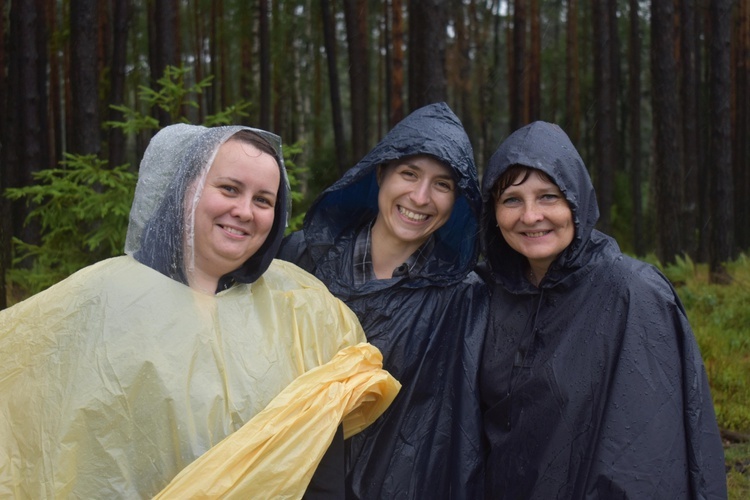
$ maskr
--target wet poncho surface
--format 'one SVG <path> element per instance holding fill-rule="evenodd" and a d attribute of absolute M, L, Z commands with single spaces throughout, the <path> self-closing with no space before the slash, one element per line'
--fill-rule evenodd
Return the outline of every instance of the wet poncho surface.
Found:
<path fill-rule="evenodd" d="M 472 269 L 477 259 L 480 197 L 471 145 L 456 115 L 444 104 L 435 104 L 419 109 L 404 119 L 364 158 L 316 200 L 307 213 L 302 230 L 286 238 L 279 257 L 297 263 L 319 277 L 335 295 L 345 301 L 359 317 L 369 341 L 382 350 L 385 366 L 402 384 L 401 392 L 380 420 L 347 442 L 347 484 L 352 498 L 476 498 L 482 487 L 481 431 L 476 377 L 488 310 L 488 290 Z M 450 220 L 436 232 L 435 250 L 419 274 L 369 282 L 357 287 L 353 279 L 353 250 L 356 231 L 378 215 L 376 171 L 377 165 L 415 154 L 430 154 L 452 168 L 457 177 L 457 199 Z"/>
<path fill-rule="evenodd" d="M 272 260 L 285 226 L 286 183 L 282 175 L 274 228 L 263 250 L 222 281 L 225 289 L 215 295 L 200 293 L 183 284 L 182 256 L 190 253 L 190 237 L 182 237 L 184 225 L 190 225 L 193 200 L 170 199 L 175 188 L 184 192 L 191 183 L 185 177 L 202 182 L 218 146 L 240 128 L 226 127 L 214 129 L 177 124 L 156 135 L 143 159 L 141 183 L 137 189 L 128 236 L 128 254 L 89 266 L 56 285 L 0 313 L 0 498 L 149 498 L 160 492 L 178 473 L 210 449 L 211 453 L 183 474 L 189 477 L 175 486 L 181 497 L 227 494 L 239 498 L 271 496 L 300 498 L 342 418 L 345 430 L 353 434 L 374 420 L 397 392 L 398 384 L 379 367 L 379 352 L 367 344 L 357 318 L 314 277 L 289 263 Z M 237 464 L 224 452 L 229 445 L 253 460 Z M 190 478 L 206 478 L 209 469 L 215 480 L 210 488 Z M 288 401 L 308 403 L 303 408 L 274 399 L 281 394 Z M 304 383 L 291 384 L 304 374 Z"/>
<path fill-rule="evenodd" d="M 487 498 L 540 499 L 563 498 L 726 498 L 723 452 L 702 359 L 682 306 L 670 282 L 654 267 L 623 255 L 613 239 L 593 228 L 599 214 L 593 187 L 583 162 L 564 132 L 555 125 L 537 122 L 514 132 L 491 159 L 482 184 L 486 218 L 483 226 L 489 271 L 493 280 L 492 317 L 482 363 L 481 384 L 487 436 L 491 447 L 487 469 Z M 525 259 L 506 244 L 496 224 L 491 188 L 507 168 L 515 163 L 544 171 L 560 188 L 572 209 L 576 232 L 573 242 L 558 256 L 537 289 L 524 278 Z"/>

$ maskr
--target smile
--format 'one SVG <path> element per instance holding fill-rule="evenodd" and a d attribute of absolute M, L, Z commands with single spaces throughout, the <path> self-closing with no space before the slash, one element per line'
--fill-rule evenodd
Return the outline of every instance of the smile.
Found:
<path fill-rule="evenodd" d="M 398 208 L 399 213 L 410 220 L 417 222 L 423 221 L 429 218 L 431 216 L 424 214 L 419 214 L 408 210 L 400 206 Z"/>
<path fill-rule="evenodd" d="M 522 233 L 526 236 L 530 238 L 538 238 L 546 235 L 550 233 L 552 231 L 550 230 L 545 230 L 547 231 L 528 232 Z"/>
<path fill-rule="evenodd" d="M 230 234 L 241 236 L 248 234 L 243 231 L 227 226 L 220 226 L 222 229 Z"/>

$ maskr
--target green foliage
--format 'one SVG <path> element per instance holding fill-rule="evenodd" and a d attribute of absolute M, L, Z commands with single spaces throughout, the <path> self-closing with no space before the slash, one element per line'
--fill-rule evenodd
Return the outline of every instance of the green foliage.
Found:
<path fill-rule="evenodd" d="M 301 176 L 307 173 L 308 169 L 297 165 L 294 161 L 294 157 L 302 152 L 304 146 L 303 142 L 299 141 L 289 146 L 285 145 L 283 149 L 284 161 L 289 181 L 293 207 L 304 201 L 304 194 L 299 190 L 301 183 Z M 287 234 L 300 229 L 305 215 L 304 212 L 294 213 L 290 214 L 290 219 L 286 230 Z"/>
<path fill-rule="evenodd" d="M 10 188 L 5 191 L 10 200 L 24 199 L 31 208 L 26 220 L 27 225 L 32 220 L 39 224 L 42 235 L 42 244 L 38 246 L 15 239 L 13 266 L 8 275 L 9 281 L 18 284 L 32 293 L 36 293 L 88 264 L 122 252 L 130 207 L 137 176 L 125 165 L 111 169 L 107 168 L 107 162 L 90 155 L 66 155 L 59 168 L 43 170 L 33 175 L 37 184 L 22 188 Z M 31 268 L 18 266 L 23 262 L 32 262 Z"/>
<path fill-rule="evenodd" d="M 742 500 L 750 498 L 750 442 L 746 442 L 726 447 L 725 452 L 725 460 L 727 467 L 727 474 L 728 500 Z"/>
<path fill-rule="evenodd" d="M 15 239 L 14 246 L 13 268 L 7 272 L 8 282 L 21 290 L 20 295 L 34 294 L 86 266 L 107 258 L 122 254 L 137 176 L 128 165 L 110 167 L 107 162 L 92 155 L 67 155 L 57 168 L 42 170 L 34 175 L 35 185 L 5 190 L 11 200 L 24 200 L 31 209 L 25 223 L 36 223 L 40 227 L 41 245 L 35 245 Z M 167 111 L 174 122 L 188 122 L 181 112 L 198 106 L 193 98 L 211 84 L 212 76 L 188 87 L 185 77 L 189 69 L 169 67 L 159 82 L 159 91 L 141 86 L 139 96 L 150 112 L 157 107 Z M 130 136 L 148 130 L 159 130 L 158 120 L 147 114 L 143 114 L 124 106 L 112 106 L 123 113 L 124 121 L 106 122 L 107 126 L 119 128 Z M 295 165 L 293 158 L 302 151 L 301 143 L 285 146 L 284 153 L 294 202 L 300 201 L 303 195 L 294 189 L 299 187 L 299 177 L 306 170 Z M 245 116 L 250 103 L 244 101 L 233 104 L 217 114 L 206 117 L 204 125 L 213 126 L 239 122 L 239 117 Z M 303 213 L 292 218 L 289 229 L 296 229 L 301 223 Z"/>
<path fill-rule="evenodd" d="M 750 434 L 750 306 L 750 259 L 743 255 L 736 261 L 726 266 L 735 280 L 730 286 L 708 284 L 708 270 L 706 265 L 693 265 L 695 272 L 687 277 L 684 285 L 677 289 L 683 302 L 700 347 L 707 370 L 718 420 L 721 428 Z"/>

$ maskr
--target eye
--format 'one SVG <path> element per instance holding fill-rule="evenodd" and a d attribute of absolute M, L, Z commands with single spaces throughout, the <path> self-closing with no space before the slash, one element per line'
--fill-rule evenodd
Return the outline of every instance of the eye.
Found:
<path fill-rule="evenodd" d="M 401 176 L 408 179 L 416 179 L 417 175 L 413 170 L 406 168 L 402 170 L 401 169 L 400 174 Z"/>
<path fill-rule="evenodd" d="M 452 182 L 441 180 L 436 182 L 437 189 L 442 192 L 451 192 L 454 190 L 454 186 Z"/>
<path fill-rule="evenodd" d="M 273 208 L 274 206 L 274 200 L 268 197 L 261 195 L 259 195 L 254 198 L 257 203 L 263 206 L 270 207 L 268 208 Z"/>
<path fill-rule="evenodd" d="M 544 202 L 553 203 L 551 202 L 556 202 L 560 197 L 558 194 L 554 193 L 545 193 L 540 196 L 540 200 Z"/>
<path fill-rule="evenodd" d="M 220 190 L 227 194 L 235 195 L 238 193 L 238 189 L 235 186 L 227 184 L 222 184 L 218 186 L 219 190 Z"/>
<path fill-rule="evenodd" d="M 503 205 L 506 206 L 515 206 L 521 203 L 521 201 L 519 198 L 512 196 L 506 196 L 506 197 L 499 198 L 498 203 Z"/>

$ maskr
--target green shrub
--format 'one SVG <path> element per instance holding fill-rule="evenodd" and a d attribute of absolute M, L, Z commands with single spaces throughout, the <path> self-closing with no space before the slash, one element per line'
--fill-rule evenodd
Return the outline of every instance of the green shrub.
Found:
<path fill-rule="evenodd" d="M 122 254 L 137 177 L 129 165 L 110 167 L 107 162 L 92 155 L 67 155 L 57 168 L 42 170 L 34 175 L 35 185 L 5 190 L 5 195 L 12 200 L 24 200 L 31 209 L 25 223 L 36 222 L 40 227 L 41 245 L 34 245 L 14 238 L 12 267 L 7 274 L 7 281 L 14 290 L 13 299 L 17 300 L 46 288 L 84 267 L 104 259 Z M 186 118 L 180 115 L 181 110 L 197 106 L 194 96 L 210 85 L 211 77 L 188 87 L 184 81 L 188 69 L 169 67 L 159 81 L 160 91 L 141 86 L 139 97 L 148 109 L 161 108 L 170 113 L 173 122 L 187 122 Z M 149 114 L 142 114 L 127 107 L 117 106 L 125 118 L 120 122 L 107 122 L 107 126 L 119 128 L 129 135 L 159 128 L 158 122 Z M 291 186 L 293 201 L 299 201 L 302 195 L 294 189 L 299 185 L 298 177 L 304 170 L 295 165 L 293 159 L 302 149 L 298 143 L 284 146 L 284 155 Z M 250 103 L 239 102 L 214 115 L 208 116 L 204 123 L 207 127 L 239 122 Z M 298 227 L 304 214 L 298 214 L 290 222 L 290 230 Z"/>

